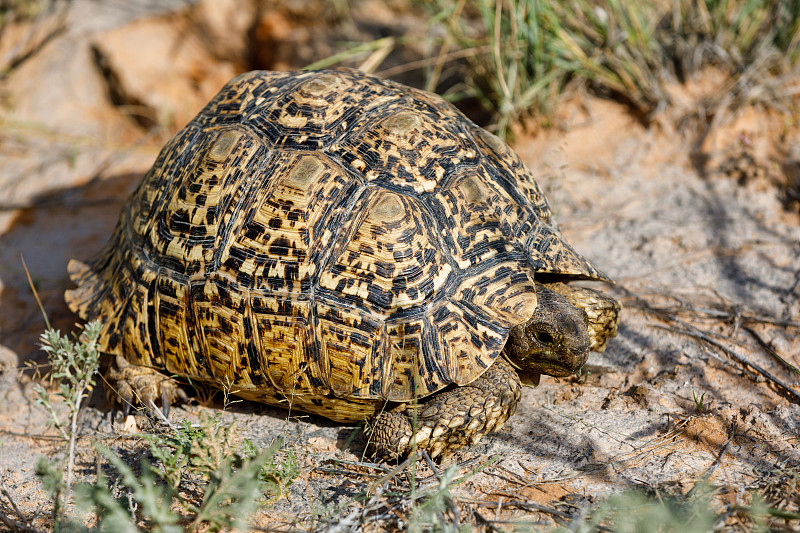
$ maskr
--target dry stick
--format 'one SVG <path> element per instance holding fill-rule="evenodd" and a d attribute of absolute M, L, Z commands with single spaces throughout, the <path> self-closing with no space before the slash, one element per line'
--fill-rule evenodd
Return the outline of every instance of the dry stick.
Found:
<path fill-rule="evenodd" d="M 401 472 L 409 465 L 416 461 L 417 455 L 412 453 L 408 458 L 393 469 L 377 480 L 370 484 L 367 488 L 365 492 L 370 494 L 377 487 L 388 481 Z"/>
<path fill-rule="evenodd" d="M 30 527 L 18 522 L 7 516 L 0 509 L 0 523 L 1 523 L 8 527 L 10 531 L 14 532 L 35 533 L 42 533 L 41 531 Z"/>
<path fill-rule="evenodd" d="M 495 20 L 494 35 L 494 57 L 498 74 L 498 79 L 504 94 L 506 101 L 510 101 L 512 97 L 511 92 L 507 84 L 503 67 L 500 49 L 502 13 L 502 1 L 497 1 L 496 4 Z"/>
<path fill-rule="evenodd" d="M 332 468 L 320 467 L 315 467 L 313 470 L 314 472 L 330 474 L 353 477 L 359 478 L 366 477 L 373 479 L 376 479 L 380 477 L 379 475 L 352 471 L 350 470 Z"/>
<path fill-rule="evenodd" d="M 373 73 L 383 62 L 395 47 L 396 41 L 393 37 L 389 37 L 385 40 L 381 38 L 382 44 L 378 49 L 371 53 L 369 57 L 359 65 L 358 70 L 368 73 Z"/>
<path fill-rule="evenodd" d="M 44 319 L 45 323 L 47 329 L 51 329 L 51 325 L 47 316 L 41 300 L 36 289 L 34 285 L 28 268 L 25 261 L 22 252 L 20 258 L 28 280 L 30 287 L 41 312 Z"/>
<path fill-rule="evenodd" d="M 482 516 L 477 509 L 472 509 L 472 512 L 475 517 L 477 522 L 483 525 L 488 528 L 488 530 L 497 532 L 502 533 L 503 530 L 499 529 L 493 525 L 493 521 L 491 521 Z"/>
<path fill-rule="evenodd" d="M 37 42 L 32 42 L 36 32 L 39 28 L 43 17 L 51 15 L 47 11 L 38 15 L 27 33 L 24 44 L 26 49 L 19 51 L 12 49 L 8 63 L 0 68 L 0 81 L 4 81 L 11 72 L 36 55 L 47 46 L 46 45 L 68 30 L 66 22 L 68 14 L 68 10 L 63 10 L 57 14 L 59 18 L 53 28 L 47 31 L 44 36 L 38 39 Z"/>
<path fill-rule="evenodd" d="M 35 533 L 39 533 L 39 531 L 31 526 L 28 520 L 20 511 L 16 505 L 7 488 L 5 482 L 5 478 L 0 478 L 0 491 L 7 500 L 18 517 L 24 521 L 24 523 L 17 522 L 0 511 L 0 520 L 13 531 L 19 531 Z"/>
<path fill-rule="evenodd" d="M 434 476 L 438 482 L 440 489 L 445 489 L 442 485 L 442 478 L 437 468 L 432 459 L 426 450 L 422 450 L 422 456 L 432 471 Z M 460 519 L 459 512 L 454 500 L 447 490 L 447 495 L 445 498 L 448 506 L 453 514 L 455 525 L 460 524 Z"/>
<path fill-rule="evenodd" d="M 514 499 L 503 502 L 504 506 L 514 506 L 526 510 L 546 513 L 563 520 L 568 521 L 574 518 L 574 516 L 554 508 L 528 501 Z M 472 499 L 462 499 L 466 503 L 473 503 L 479 505 L 497 507 L 499 502 L 486 500 Z M 495 491 L 495 493 L 516 498 L 520 495 L 504 491 Z M 596 530 L 610 532 L 611 530 L 603 526 L 597 525 Z"/>
<path fill-rule="evenodd" d="M 49 440 L 47 441 L 64 440 L 60 435 L 50 435 L 27 433 L 17 432 L 9 430 L 4 428 L 0 428 L 0 434 L 3 434 L 17 437 L 21 437 L 36 440 Z"/>
<path fill-rule="evenodd" d="M 654 308 L 646 302 L 635 296 L 639 308 L 647 312 L 654 314 L 674 323 L 680 324 L 685 329 L 655 325 L 654 327 L 693 337 L 715 346 L 740 363 L 753 369 L 764 377 L 772 382 L 789 395 L 800 402 L 800 394 L 782 380 L 761 367 L 755 363 L 748 360 L 737 352 L 712 338 L 709 334 L 679 319 L 665 311 Z M 745 319 L 745 315 L 737 315 Z"/>
<path fill-rule="evenodd" d="M 461 473 L 453 477 L 450 483 L 454 486 L 482 471 L 495 463 L 502 458 L 498 455 L 494 455 L 484 461 L 478 457 L 468 460 L 458 464 L 459 469 L 472 469 L 466 472 Z M 427 484 L 436 478 L 432 475 L 417 481 L 418 490 L 427 490 L 433 487 L 438 486 L 438 482 Z M 475 463 L 480 463 L 476 468 L 471 468 Z"/>
<path fill-rule="evenodd" d="M 782 357 L 756 332 L 751 328 L 747 326 L 743 326 L 743 329 L 753 336 L 765 351 L 771 355 L 782 364 L 796 374 L 800 375 L 800 370 Z"/>
<path fill-rule="evenodd" d="M 454 32 L 448 31 L 446 35 L 439 53 L 435 59 L 433 71 L 427 81 L 425 89 L 430 92 L 434 92 L 438 84 L 444 65 L 447 61 L 447 55 L 453 43 L 453 38 Z M 460 0 L 449 20 L 455 21 L 459 21 L 461 17 L 461 12 L 465 4 L 465 0 Z"/>
<path fill-rule="evenodd" d="M 378 470 L 386 473 L 390 471 L 389 467 L 383 464 L 376 463 L 364 461 L 354 461 L 338 458 L 331 458 L 325 462 L 360 467 L 371 469 L 374 470 Z"/>
<path fill-rule="evenodd" d="M 409 62 L 377 72 L 378 76 L 387 78 L 392 76 L 410 71 L 424 68 L 434 64 L 438 61 L 440 56 L 435 58 L 431 58 Z M 492 53 L 492 48 L 489 44 L 465 49 L 461 49 L 444 54 L 444 61 L 448 62 L 480 54 Z"/>
<path fill-rule="evenodd" d="M 800 403 L 800 394 L 782 380 L 756 364 L 748 360 L 733 350 L 725 346 L 721 343 L 711 338 L 701 331 L 694 331 L 690 329 L 685 329 L 673 328 L 662 326 L 654 326 L 673 332 L 690 336 L 708 343 L 718 348 L 740 363 L 751 368 L 765 378 L 772 382 L 789 395 Z"/>
<path fill-rule="evenodd" d="M 780 319 L 755 314 L 733 313 L 729 311 L 697 306 L 687 303 L 673 295 L 656 294 L 659 296 L 671 298 L 677 301 L 679 306 L 678 308 L 666 307 L 655 307 L 642 300 L 637 296 L 630 296 L 636 299 L 633 302 L 624 304 L 628 307 L 638 308 L 661 316 L 675 314 L 680 311 L 692 311 L 697 313 L 704 314 L 712 318 L 727 319 L 729 320 L 737 317 L 745 323 L 760 323 L 791 327 L 800 327 L 800 322 Z"/>

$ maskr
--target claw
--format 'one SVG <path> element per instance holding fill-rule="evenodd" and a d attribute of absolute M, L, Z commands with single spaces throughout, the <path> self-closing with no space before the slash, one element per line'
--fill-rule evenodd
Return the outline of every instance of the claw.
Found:
<path fill-rule="evenodd" d="M 185 403 L 189 401 L 189 398 L 185 391 L 179 385 L 177 388 L 177 394 L 180 401 Z"/>
<path fill-rule="evenodd" d="M 165 418 L 169 414 L 172 403 L 188 401 L 188 397 L 179 385 L 171 378 L 152 368 L 132 364 L 118 354 L 108 373 L 108 381 L 112 382 L 117 391 L 113 396 L 113 403 L 122 403 L 125 416 L 131 412 L 131 408 L 137 405 L 154 406 L 156 401 L 160 398 L 163 411 L 159 411 L 159 415 Z"/>
<path fill-rule="evenodd" d="M 166 387 L 162 387 L 161 394 L 161 398 L 162 410 L 165 418 L 168 418 L 171 405 L 169 396 Z"/>

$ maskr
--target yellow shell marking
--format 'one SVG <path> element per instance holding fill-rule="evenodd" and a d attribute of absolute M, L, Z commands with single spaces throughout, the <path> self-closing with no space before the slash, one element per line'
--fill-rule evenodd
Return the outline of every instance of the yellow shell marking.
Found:
<path fill-rule="evenodd" d="M 470 176 L 460 182 L 459 187 L 464 195 L 464 199 L 470 204 L 485 201 L 487 197 L 487 190 L 480 180 L 474 176 Z"/>
<path fill-rule="evenodd" d="M 284 181 L 284 184 L 304 191 L 308 189 L 311 184 L 315 182 L 324 170 L 324 165 L 320 162 L 319 158 L 313 155 L 305 155 L 299 161 Z"/>
<path fill-rule="evenodd" d="M 223 162 L 228 158 L 241 137 L 242 133 L 238 131 L 226 131 L 221 134 L 208 153 L 208 158 L 218 162 Z"/>
<path fill-rule="evenodd" d="M 338 77 L 328 74 L 322 74 L 304 83 L 300 86 L 300 90 L 305 93 L 314 96 L 320 96 L 331 91 L 340 85 L 340 80 Z"/>
<path fill-rule="evenodd" d="M 508 146 L 500 138 L 489 132 L 480 128 L 478 131 L 481 138 L 491 149 L 499 153 L 504 153 L 508 151 Z"/>
<path fill-rule="evenodd" d="M 420 119 L 417 114 L 409 111 L 402 111 L 385 120 L 383 124 L 386 129 L 391 133 L 398 135 L 404 135 L 408 133 L 420 124 Z"/>
<path fill-rule="evenodd" d="M 304 116 L 293 116 L 286 114 L 279 117 L 278 122 L 282 125 L 288 128 L 292 128 L 301 129 L 305 126 L 308 121 L 308 118 Z"/>
<path fill-rule="evenodd" d="M 399 196 L 393 193 L 384 193 L 381 198 L 373 207 L 369 213 L 368 219 L 373 222 L 395 222 L 403 219 L 405 215 L 405 210 Z"/>

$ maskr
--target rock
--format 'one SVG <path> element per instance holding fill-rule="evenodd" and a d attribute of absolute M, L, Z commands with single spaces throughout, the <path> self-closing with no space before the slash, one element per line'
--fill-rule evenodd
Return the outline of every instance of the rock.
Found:
<path fill-rule="evenodd" d="M 109 97 L 142 126 L 158 125 L 172 131 L 186 124 L 225 83 L 237 73 L 234 63 L 216 60 L 199 36 L 188 11 L 184 11 L 140 19 L 98 35 L 93 40 L 92 49 L 96 60 L 109 82 Z"/>

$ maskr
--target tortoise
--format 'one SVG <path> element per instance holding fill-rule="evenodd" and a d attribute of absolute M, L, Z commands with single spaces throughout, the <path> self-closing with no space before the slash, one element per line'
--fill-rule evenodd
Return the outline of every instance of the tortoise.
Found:
<path fill-rule="evenodd" d="M 582 368 L 590 349 L 600 350 L 616 331 L 620 304 L 599 292 L 566 284 L 573 280 L 610 280 L 564 240 L 543 194 L 517 155 L 501 140 L 473 123 L 441 97 L 353 69 L 291 72 L 252 71 L 234 78 L 164 148 L 125 206 L 111 239 L 90 262 L 70 261 L 69 274 L 78 287 L 65 293 L 69 307 L 84 319 L 103 322 L 100 345 L 112 362 L 108 375 L 125 401 L 170 403 L 187 397 L 172 378 L 177 376 L 223 388 L 243 398 L 323 416 L 341 423 L 366 420 L 373 453 L 383 459 L 401 457 L 415 447 L 443 457 L 501 427 L 516 408 L 523 384 L 537 385 L 540 375 L 567 376 Z"/>

